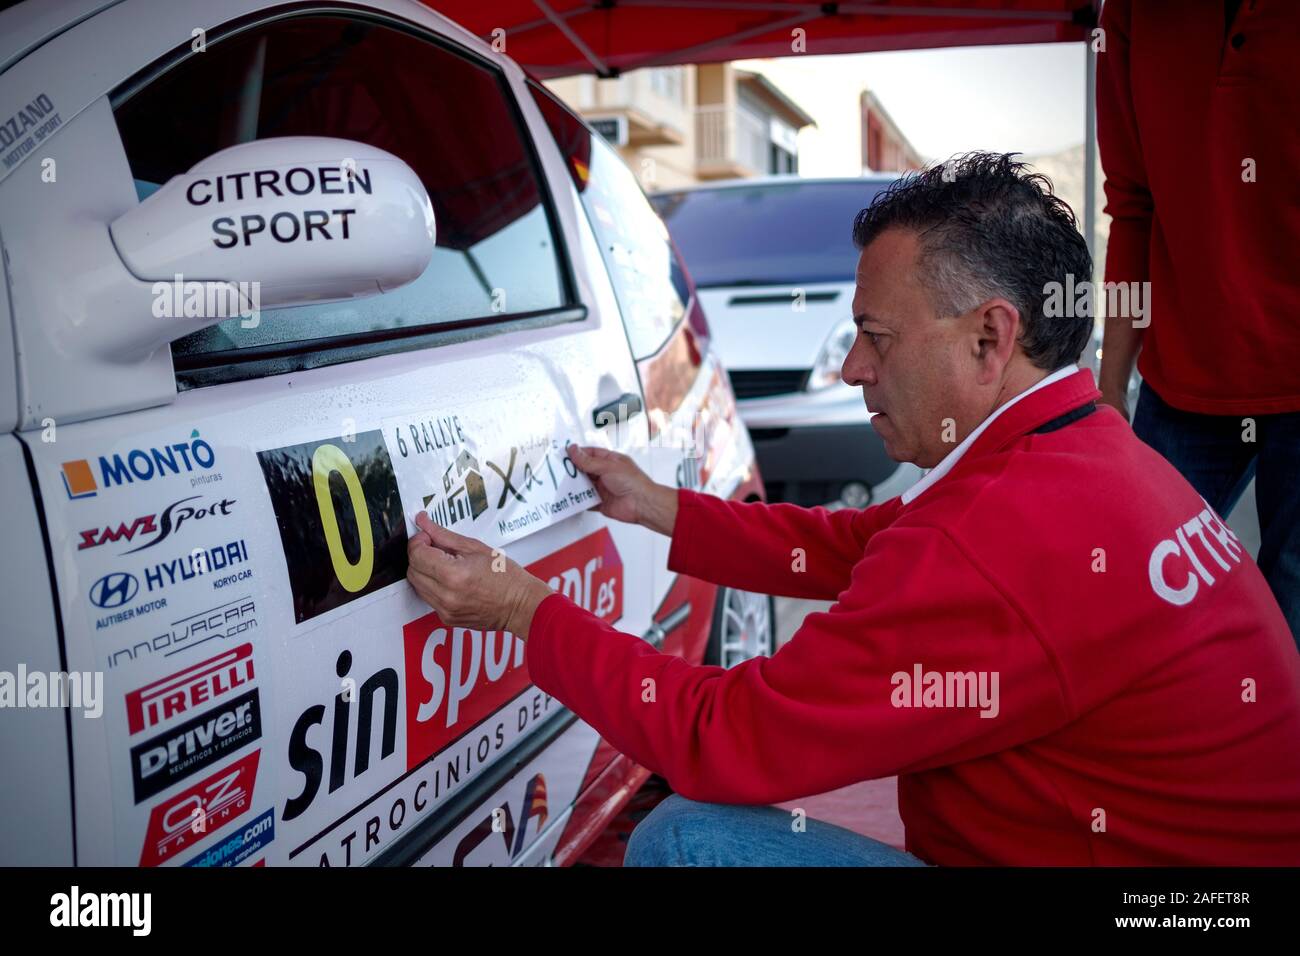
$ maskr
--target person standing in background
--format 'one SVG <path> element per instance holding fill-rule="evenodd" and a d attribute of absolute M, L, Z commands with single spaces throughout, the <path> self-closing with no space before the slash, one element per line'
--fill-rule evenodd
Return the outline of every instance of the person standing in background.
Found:
<path fill-rule="evenodd" d="M 1254 476 L 1261 534 L 1258 562 L 1300 645 L 1300 123 L 1300 69 L 1300 5 L 1291 0 L 1106 0 L 1101 17 L 1105 47 L 1098 52 L 1097 127 L 1111 226 L 1105 268 L 1106 283 L 1139 283 L 1146 305 L 1139 318 L 1127 313 L 1107 315 L 1099 377 L 1102 400 L 1128 417 L 1127 391 L 1135 360 L 1144 380 L 1132 424 L 1138 436 L 1172 463 L 1217 513 L 1228 515 Z"/>

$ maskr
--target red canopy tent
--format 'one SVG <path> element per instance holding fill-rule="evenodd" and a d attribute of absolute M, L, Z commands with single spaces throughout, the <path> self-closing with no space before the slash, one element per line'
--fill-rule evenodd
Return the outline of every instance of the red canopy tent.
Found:
<path fill-rule="evenodd" d="M 849 2 L 809 2 L 805 0 L 467 0 L 423 0 L 489 42 L 504 41 L 504 52 L 540 79 L 588 72 L 604 78 L 643 67 L 800 55 L 816 55 L 981 45 L 1089 41 L 1103 0 L 853 0 Z M 1095 214 L 1095 54 L 1089 42 L 1086 73 L 1084 234 L 1091 249 Z"/>
<path fill-rule="evenodd" d="M 496 0 L 490 3 L 425 0 L 428 4 L 488 40 L 503 36 L 507 54 L 542 78 L 589 72 L 608 78 L 641 67 L 792 55 L 797 52 L 812 55 L 977 45 L 1082 41 L 1095 25 L 1100 0 L 968 0 L 867 0 L 822 3 L 803 0 Z M 803 49 L 794 47 L 796 28 L 803 31 Z"/>

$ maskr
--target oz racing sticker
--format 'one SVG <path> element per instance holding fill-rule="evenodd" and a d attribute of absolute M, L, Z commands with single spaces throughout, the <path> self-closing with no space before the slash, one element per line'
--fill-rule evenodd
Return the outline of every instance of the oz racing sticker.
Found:
<path fill-rule="evenodd" d="M 176 858 L 207 837 L 222 830 L 250 809 L 260 754 L 257 749 L 155 806 L 151 810 L 139 861 L 141 867 L 159 866 Z"/>

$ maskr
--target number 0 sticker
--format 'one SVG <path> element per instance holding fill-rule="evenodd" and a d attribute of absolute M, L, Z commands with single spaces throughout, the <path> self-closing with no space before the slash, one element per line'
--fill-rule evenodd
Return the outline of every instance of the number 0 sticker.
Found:
<path fill-rule="evenodd" d="M 370 580 L 374 563 L 374 548 L 369 513 L 359 479 L 352 463 L 338 446 L 331 444 L 321 444 L 315 451 L 312 458 L 312 479 L 324 533 L 334 571 L 339 581 L 346 590 L 353 593 L 362 591 Z M 360 556 L 355 563 L 348 559 L 343 546 L 329 481 L 332 472 L 341 475 L 349 494 L 359 536 Z"/>
<path fill-rule="evenodd" d="M 346 440 L 337 437 L 260 452 L 258 456 L 275 513 L 288 570 L 298 624 L 406 578 L 407 565 L 405 521 L 393 468 L 380 430 L 358 433 Z"/>

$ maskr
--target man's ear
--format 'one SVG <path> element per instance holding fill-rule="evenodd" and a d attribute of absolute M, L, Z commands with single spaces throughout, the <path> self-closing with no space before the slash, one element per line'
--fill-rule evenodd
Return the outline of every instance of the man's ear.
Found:
<path fill-rule="evenodd" d="M 982 385 L 988 385 L 1000 380 L 1004 370 L 1014 354 L 1020 330 L 1021 321 L 1018 309 L 1004 298 L 994 298 L 977 307 L 973 315 L 976 340 L 976 358 L 978 365 L 977 382 Z"/>

